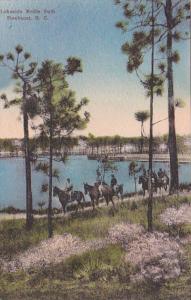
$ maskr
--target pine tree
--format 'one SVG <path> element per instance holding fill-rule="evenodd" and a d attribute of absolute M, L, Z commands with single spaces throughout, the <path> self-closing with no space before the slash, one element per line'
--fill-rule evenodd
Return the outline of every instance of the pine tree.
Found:
<path fill-rule="evenodd" d="M 157 58 L 159 61 L 158 68 L 163 76 L 162 78 L 156 76 L 153 82 L 155 89 L 157 95 L 161 95 L 162 89 L 162 83 L 167 79 L 168 99 L 168 109 L 169 131 L 169 142 L 168 142 L 170 158 L 170 170 L 171 176 L 170 189 L 170 193 L 176 193 L 178 190 L 178 164 L 176 140 L 175 119 L 175 104 L 174 95 L 173 72 L 173 63 L 177 63 L 180 58 L 179 52 L 173 50 L 173 46 L 174 42 L 180 42 L 189 38 L 189 31 L 188 22 L 190 18 L 190 0 L 143 0 L 145 1 L 137 0 L 133 1 L 127 0 L 116 0 L 115 3 L 122 6 L 125 18 L 126 19 L 117 23 L 116 26 L 129 34 L 132 32 L 132 36 L 131 43 L 125 43 L 121 49 L 129 56 L 128 65 L 127 67 L 129 72 L 137 71 L 142 64 L 145 56 L 144 53 L 145 49 L 152 50 L 152 39 L 148 32 L 152 26 L 152 22 L 154 26 L 154 41 L 155 49 L 159 50 L 163 57 Z M 153 4 L 153 14 L 154 20 L 152 17 L 152 2 Z M 166 59 L 167 64 L 163 63 Z M 151 83 L 150 79 L 147 83 Z"/>
<path fill-rule="evenodd" d="M 1 99 L 4 100 L 5 108 L 8 108 L 13 105 L 19 105 L 23 119 L 24 143 L 25 164 L 26 178 L 26 226 L 29 230 L 31 228 L 33 221 L 33 217 L 32 213 L 33 209 L 32 202 L 31 172 L 31 165 L 30 160 L 31 156 L 30 154 L 29 131 L 29 118 L 34 116 L 36 112 L 38 104 L 37 99 L 33 90 L 33 86 L 32 82 L 35 72 L 37 66 L 37 62 L 29 61 L 31 56 L 28 52 L 24 52 L 22 45 L 16 45 L 14 53 L 10 52 L 5 55 L 0 55 L 0 65 L 9 69 L 12 75 L 13 79 L 17 80 L 17 84 L 15 90 L 18 95 L 18 97 L 10 101 L 5 94 L 1 95 Z"/>
<path fill-rule="evenodd" d="M 149 112 L 147 111 L 139 111 L 135 113 L 135 119 L 139 122 L 141 123 L 141 147 L 140 151 L 142 154 L 143 150 L 144 140 L 145 135 L 144 128 L 144 122 L 147 121 L 150 116 Z"/>
<path fill-rule="evenodd" d="M 53 61 L 44 61 L 38 71 L 35 81 L 39 97 L 40 109 L 40 116 L 43 122 L 39 127 L 40 133 L 44 132 L 49 141 L 49 162 L 45 169 L 49 177 L 48 190 L 49 194 L 48 209 L 48 236 L 51 237 L 53 233 L 52 222 L 52 195 L 53 179 L 54 175 L 53 168 L 54 151 L 56 147 L 57 141 L 64 141 L 64 137 L 70 136 L 74 130 L 84 129 L 89 119 L 89 113 L 84 111 L 84 117 L 81 116 L 80 111 L 88 104 L 88 99 L 84 98 L 78 103 L 76 102 L 75 93 L 68 89 L 68 85 L 66 81 L 66 75 L 72 75 L 76 72 L 81 72 L 81 64 L 79 60 L 74 58 L 69 58 L 66 66 L 65 67 Z M 60 160 L 64 161 L 65 157 L 62 156 Z"/>
<path fill-rule="evenodd" d="M 116 24 L 116 27 L 120 28 L 123 32 L 127 32 L 130 41 L 126 42 L 122 47 L 122 50 L 128 57 L 127 69 L 129 73 L 136 72 L 139 79 L 147 91 L 147 95 L 150 96 L 150 127 L 149 150 L 149 189 L 148 218 L 148 229 L 152 231 L 152 182 L 151 178 L 152 174 L 153 138 L 153 104 L 154 94 L 158 96 L 162 95 L 165 80 L 167 79 L 168 86 L 169 136 L 170 170 L 171 174 L 170 194 L 178 191 L 178 165 L 176 143 L 175 121 L 174 108 L 175 105 L 173 87 L 172 62 L 177 62 L 179 58 L 178 52 L 172 52 L 172 39 L 178 41 L 186 38 L 187 33 L 184 34 L 182 29 L 182 35 L 176 31 L 176 27 L 180 25 L 189 18 L 187 12 L 190 6 L 188 1 L 174 1 L 173 6 L 171 0 L 143 0 L 145 1 L 137 0 L 133 1 L 127 0 L 116 0 L 115 3 L 122 6 L 125 20 L 121 21 Z M 148 57 L 151 49 L 151 73 L 142 79 L 138 71 L 144 62 Z M 159 52 L 163 54 L 163 57 L 156 58 L 159 62 L 157 71 L 154 63 L 156 59 L 155 56 L 156 49 L 161 51 Z M 167 72 L 166 70 L 166 66 L 162 60 L 167 60 Z M 168 47 L 164 46 L 164 40 L 168 45 Z"/>

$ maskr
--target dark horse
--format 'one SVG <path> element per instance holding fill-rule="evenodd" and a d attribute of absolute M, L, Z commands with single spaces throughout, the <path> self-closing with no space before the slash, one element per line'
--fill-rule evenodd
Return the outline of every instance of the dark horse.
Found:
<path fill-rule="evenodd" d="M 145 191 L 148 190 L 148 186 L 149 186 L 148 182 L 148 178 L 147 178 L 144 176 L 139 176 L 139 184 L 142 184 L 143 194 L 145 197 Z M 157 188 L 155 179 L 153 178 L 152 177 L 153 189 L 156 193 L 157 192 Z"/>
<path fill-rule="evenodd" d="M 84 183 L 84 193 L 86 194 L 90 193 L 89 194 L 92 204 L 94 210 L 95 208 L 95 201 L 98 206 L 99 204 L 100 192 L 97 185 L 92 186 L 86 183 Z M 115 206 L 113 200 L 114 193 L 111 187 L 107 185 L 104 184 L 102 188 L 102 195 L 106 201 L 107 206 L 111 200 L 112 203 L 114 208 Z"/>
<path fill-rule="evenodd" d="M 80 205 L 84 209 L 85 198 L 83 193 L 80 191 L 74 191 L 71 196 L 71 201 L 70 199 L 70 195 L 66 191 L 62 190 L 55 186 L 53 189 L 53 197 L 58 196 L 58 198 L 62 206 L 64 213 L 66 213 L 66 208 L 68 203 L 73 203 L 71 202 L 77 201 L 76 212 L 77 212 Z M 83 200 L 83 205 L 82 203 Z"/>

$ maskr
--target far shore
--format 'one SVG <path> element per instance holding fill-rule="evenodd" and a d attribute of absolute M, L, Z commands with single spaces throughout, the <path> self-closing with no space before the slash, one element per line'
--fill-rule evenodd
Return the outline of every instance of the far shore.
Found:
<path fill-rule="evenodd" d="M 72 152 L 68 153 L 69 156 L 80 155 L 86 156 L 91 160 L 97 160 L 101 157 L 108 156 L 106 157 L 110 160 L 117 161 L 131 161 L 133 160 L 143 162 L 147 162 L 149 161 L 149 157 L 148 153 L 128 153 L 130 152 L 122 153 L 107 153 L 89 154 L 89 152 L 83 151 L 81 152 Z M 153 156 L 153 161 L 158 163 L 162 162 L 169 163 L 169 154 L 167 153 L 154 153 Z M 23 153 L 16 153 L 0 152 L 0 159 L 25 158 L 24 157 Z M 178 154 L 178 159 L 180 164 L 187 163 L 191 163 L 191 154 L 184 153 L 182 154 Z M 37 153 L 37 158 L 42 158 L 46 157 L 49 153 L 39 153 L 38 155 Z M 36 161 L 36 158 L 32 158 L 32 160 Z"/>

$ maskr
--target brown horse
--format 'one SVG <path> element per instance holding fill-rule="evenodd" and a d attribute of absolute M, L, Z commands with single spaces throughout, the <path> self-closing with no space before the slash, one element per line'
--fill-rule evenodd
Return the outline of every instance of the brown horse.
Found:
<path fill-rule="evenodd" d="M 67 209 L 68 202 L 69 203 L 74 203 L 72 202 L 77 201 L 76 210 L 77 213 L 79 206 L 81 206 L 83 210 L 84 208 L 85 198 L 83 193 L 80 191 L 74 191 L 71 196 L 71 200 L 69 193 L 63 190 L 62 190 L 55 186 L 53 189 L 53 197 L 58 196 L 58 198 L 62 206 L 64 213 L 66 213 Z M 83 205 L 82 203 L 83 200 Z"/>
<path fill-rule="evenodd" d="M 85 194 L 89 194 L 92 204 L 94 210 L 95 208 L 95 200 L 98 206 L 99 204 L 99 199 L 102 195 L 103 196 L 106 201 L 107 206 L 111 200 L 112 203 L 114 208 L 116 208 L 115 207 L 113 199 L 114 193 L 114 192 L 110 186 L 104 184 L 102 187 L 102 194 L 101 196 L 97 185 L 92 186 L 86 183 L 84 183 L 84 192 Z"/>

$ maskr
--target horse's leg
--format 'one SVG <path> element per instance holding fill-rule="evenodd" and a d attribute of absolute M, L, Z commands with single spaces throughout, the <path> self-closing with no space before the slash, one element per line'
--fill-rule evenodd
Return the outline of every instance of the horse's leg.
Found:
<path fill-rule="evenodd" d="M 92 196 L 91 200 L 93 208 L 93 212 L 95 210 L 95 206 L 94 199 Z"/>
<path fill-rule="evenodd" d="M 120 201 L 121 197 L 121 196 L 118 192 L 117 196 L 118 202 Z"/>
<path fill-rule="evenodd" d="M 66 205 L 63 205 L 63 211 L 65 215 L 66 212 Z"/>
<path fill-rule="evenodd" d="M 108 206 L 109 202 L 109 196 L 107 195 L 103 198 L 105 198 L 107 206 Z"/>
<path fill-rule="evenodd" d="M 82 193 L 79 197 L 78 206 L 81 206 L 82 210 L 84 210 L 85 199 L 83 194 Z"/>
<path fill-rule="evenodd" d="M 121 198 L 121 202 L 123 205 L 124 201 L 123 203 L 124 198 L 122 193 Z"/>
<path fill-rule="evenodd" d="M 83 211 L 84 210 L 84 204 L 85 202 L 83 203 L 82 201 L 80 201 L 80 205 L 81 205 Z M 81 199 L 82 200 L 82 199 Z"/>
<path fill-rule="evenodd" d="M 99 194 L 96 199 L 96 203 L 99 208 Z"/>
<path fill-rule="evenodd" d="M 77 200 L 76 210 L 75 211 L 75 215 L 78 211 L 79 205 L 79 201 Z"/>
<path fill-rule="evenodd" d="M 111 200 L 114 210 L 115 208 L 115 206 L 112 195 L 110 197 L 110 202 Z"/>
<path fill-rule="evenodd" d="M 121 199 L 122 203 L 123 201 L 123 192 L 120 193 Z"/>

